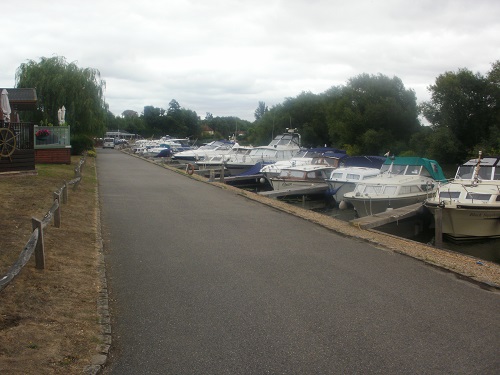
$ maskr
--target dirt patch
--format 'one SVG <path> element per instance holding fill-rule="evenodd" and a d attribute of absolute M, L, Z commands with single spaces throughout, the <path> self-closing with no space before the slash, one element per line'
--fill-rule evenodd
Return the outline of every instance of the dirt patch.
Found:
<path fill-rule="evenodd" d="M 68 192 L 68 203 L 62 205 L 61 228 L 55 228 L 52 221 L 44 230 L 45 259 L 45 270 L 36 270 L 33 255 L 22 270 L 0 294 L 0 374 L 80 374 L 89 365 L 101 342 L 101 328 L 97 311 L 97 298 L 99 290 L 98 258 L 99 250 L 95 245 L 98 231 L 95 162 L 94 158 L 87 158 L 83 171 L 83 180 L 75 191 L 70 185 Z M 4 275 L 19 255 L 31 235 L 31 217 L 42 219 L 53 204 L 53 193 L 63 186 L 64 182 L 74 179 L 74 169 L 81 157 L 73 157 L 71 165 L 37 165 L 37 175 L 0 176 L 0 277 Z"/>

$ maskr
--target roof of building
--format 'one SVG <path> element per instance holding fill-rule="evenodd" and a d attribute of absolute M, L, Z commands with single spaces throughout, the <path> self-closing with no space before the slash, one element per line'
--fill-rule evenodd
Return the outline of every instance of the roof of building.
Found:
<path fill-rule="evenodd" d="M 5 88 L 8 92 L 8 96 L 11 107 L 12 110 L 16 111 L 35 110 L 37 101 L 36 89 L 32 88 Z M 3 88 L 0 88 L 0 93 L 2 89 L 3 91 Z"/>

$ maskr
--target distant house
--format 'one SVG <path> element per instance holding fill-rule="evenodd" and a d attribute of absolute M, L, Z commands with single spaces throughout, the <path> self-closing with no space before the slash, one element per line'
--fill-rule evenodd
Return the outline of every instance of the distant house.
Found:
<path fill-rule="evenodd" d="M 215 134 L 215 131 L 207 125 L 203 125 L 201 129 L 202 135 L 203 136 L 205 137 L 212 136 Z"/>

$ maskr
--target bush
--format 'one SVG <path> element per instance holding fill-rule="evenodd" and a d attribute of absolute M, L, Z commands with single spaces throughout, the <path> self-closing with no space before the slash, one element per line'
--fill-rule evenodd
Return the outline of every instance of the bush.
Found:
<path fill-rule="evenodd" d="M 79 134 L 71 137 L 72 155 L 80 155 L 85 151 L 92 150 L 94 147 L 94 142 L 92 138 L 84 134 Z"/>
<path fill-rule="evenodd" d="M 93 150 L 89 150 L 87 153 L 88 158 L 89 157 L 93 157 L 94 159 L 97 155 L 95 149 L 91 149 Z"/>

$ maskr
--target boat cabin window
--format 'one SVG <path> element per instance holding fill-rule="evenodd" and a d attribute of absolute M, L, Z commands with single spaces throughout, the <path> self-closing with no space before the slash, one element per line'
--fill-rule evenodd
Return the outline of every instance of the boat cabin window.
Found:
<path fill-rule="evenodd" d="M 472 178 L 473 174 L 474 168 L 473 166 L 460 166 L 455 177 L 457 179 L 468 179 Z"/>
<path fill-rule="evenodd" d="M 492 172 L 493 167 L 481 167 L 479 171 L 479 178 L 485 180 L 491 180 Z"/>
<path fill-rule="evenodd" d="M 341 179 L 343 175 L 343 173 L 341 172 L 336 172 L 331 175 L 331 179 Z"/>
<path fill-rule="evenodd" d="M 472 179 L 474 175 L 475 166 L 460 166 L 457 172 L 456 178 L 460 179 Z M 487 166 L 481 166 L 478 174 L 480 179 L 485 180 L 491 180 L 493 171 L 493 167 Z M 500 171 L 499 174 L 495 174 L 495 179 L 500 179 Z"/>
<path fill-rule="evenodd" d="M 304 173 L 303 171 L 295 170 L 282 170 L 280 173 L 279 177 L 283 178 L 304 178 Z"/>
<path fill-rule="evenodd" d="M 392 185 L 385 186 L 383 193 L 386 195 L 394 195 L 396 193 L 397 189 L 397 187 Z"/>
<path fill-rule="evenodd" d="M 321 178 L 323 177 L 321 171 L 312 171 L 307 173 L 307 178 L 310 179 L 314 179 Z"/>
<path fill-rule="evenodd" d="M 354 180 L 358 180 L 360 179 L 360 175 L 356 174 L 354 174 L 350 173 L 352 174 L 347 174 L 347 179 Z"/>
<path fill-rule="evenodd" d="M 439 194 L 439 198 L 442 199 L 458 199 L 460 195 L 460 192 L 446 191 L 441 191 Z"/>
<path fill-rule="evenodd" d="M 466 199 L 478 200 L 485 201 L 489 201 L 490 197 L 491 199 L 491 194 L 477 193 L 468 193 L 466 197 Z"/>
<path fill-rule="evenodd" d="M 500 166 L 497 166 L 494 170 L 494 172 L 493 179 L 498 181 L 499 179 L 500 181 Z"/>
<path fill-rule="evenodd" d="M 369 185 L 364 189 L 364 193 L 367 194 L 381 194 L 383 187 L 382 185 Z"/>
<path fill-rule="evenodd" d="M 413 193 L 417 193 L 421 192 L 421 190 L 418 186 L 414 185 L 410 185 L 412 186 L 401 186 L 399 194 L 401 195 Z"/>
<path fill-rule="evenodd" d="M 405 173 L 405 175 L 418 175 L 420 174 L 421 166 L 418 166 L 408 165 L 408 167 Z"/>
<path fill-rule="evenodd" d="M 391 172 L 394 174 L 398 175 L 402 175 L 406 173 L 405 172 L 407 166 L 405 165 L 393 165 L 392 168 Z"/>

